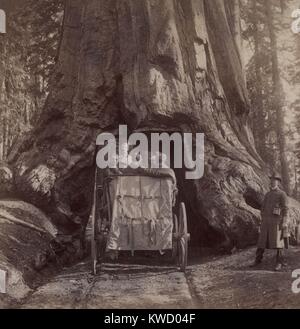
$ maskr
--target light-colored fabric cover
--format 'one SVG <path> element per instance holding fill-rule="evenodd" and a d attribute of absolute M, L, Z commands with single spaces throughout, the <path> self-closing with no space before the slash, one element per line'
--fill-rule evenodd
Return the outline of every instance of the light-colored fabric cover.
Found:
<path fill-rule="evenodd" d="M 173 192 L 176 187 L 172 178 L 164 178 L 140 176 L 116 176 L 109 184 L 110 197 L 112 204 L 112 222 L 107 245 L 107 250 L 163 250 L 172 248 L 172 237 L 173 223 L 172 214 Z"/>

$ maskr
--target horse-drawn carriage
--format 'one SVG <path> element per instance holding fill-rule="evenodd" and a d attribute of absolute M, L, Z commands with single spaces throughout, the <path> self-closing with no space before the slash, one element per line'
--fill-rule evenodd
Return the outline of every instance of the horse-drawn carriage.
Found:
<path fill-rule="evenodd" d="M 172 257 L 176 262 L 181 271 L 185 271 L 187 264 L 189 236 L 187 226 L 187 217 L 184 203 L 176 202 L 177 193 L 176 178 L 173 169 L 109 169 L 101 170 L 97 167 L 96 172 L 92 214 L 92 228 L 91 249 L 93 273 L 97 273 L 97 264 L 102 263 L 107 252 L 130 251 L 133 256 L 136 250 L 165 252 L 172 249 Z"/>

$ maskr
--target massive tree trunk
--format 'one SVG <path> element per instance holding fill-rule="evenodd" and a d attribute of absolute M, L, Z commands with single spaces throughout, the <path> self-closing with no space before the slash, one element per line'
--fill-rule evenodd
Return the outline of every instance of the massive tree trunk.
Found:
<path fill-rule="evenodd" d="M 66 234 L 81 234 L 88 220 L 91 204 L 95 163 L 94 159 L 96 136 L 101 132 L 116 128 L 120 124 L 127 124 L 131 130 L 144 127 L 154 127 L 162 131 L 169 127 L 184 132 L 205 132 L 205 173 L 202 179 L 194 181 L 184 180 L 179 173 L 179 188 L 183 199 L 187 205 L 192 242 L 197 245 L 224 246 L 245 246 L 256 242 L 259 219 L 259 206 L 267 185 L 264 166 L 255 149 L 252 134 L 248 126 L 249 108 L 236 32 L 231 30 L 232 22 L 228 0 L 143 0 L 90 0 L 85 2 L 80 0 L 67 0 L 58 62 L 52 83 L 52 90 L 36 128 L 30 136 L 10 153 L 10 163 L 14 165 L 15 181 L 20 197 L 41 207 Z"/>

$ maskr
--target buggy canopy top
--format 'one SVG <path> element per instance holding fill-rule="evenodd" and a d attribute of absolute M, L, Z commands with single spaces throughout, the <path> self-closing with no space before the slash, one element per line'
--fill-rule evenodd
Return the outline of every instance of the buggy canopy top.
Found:
<path fill-rule="evenodd" d="M 104 175 L 105 177 L 122 176 L 144 176 L 162 178 L 171 178 L 173 182 L 173 183 L 176 187 L 176 178 L 175 174 L 173 170 L 169 168 L 156 168 L 158 169 L 150 168 L 141 168 L 133 169 L 129 167 L 127 168 L 123 169 L 119 168 L 115 169 L 108 168 L 110 169 L 105 169 Z"/>

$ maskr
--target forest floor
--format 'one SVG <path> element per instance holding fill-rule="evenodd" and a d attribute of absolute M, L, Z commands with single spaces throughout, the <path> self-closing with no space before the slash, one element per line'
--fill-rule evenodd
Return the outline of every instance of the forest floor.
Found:
<path fill-rule="evenodd" d="M 293 283 L 292 270 L 300 268 L 300 247 L 292 247 L 285 254 L 289 265 L 279 272 L 274 272 L 274 252 L 270 251 L 266 252 L 264 263 L 255 268 L 250 266 L 254 259 L 255 249 L 249 249 L 225 256 L 209 256 L 200 260 L 197 254 L 192 256 L 186 274 L 182 273 L 164 258 L 148 257 L 137 255 L 133 260 L 122 254 L 118 263 L 104 263 L 99 274 L 95 276 L 91 275 L 90 261 L 87 260 L 71 267 L 63 269 L 61 273 L 55 275 L 42 284 L 29 294 L 25 299 L 18 303 L 11 302 L 7 307 L 12 308 L 73 308 L 77 309 L 86 308 L 111 308 L 115 309 L 134 308 L 175 308 L 179 309 L 190 308 L 300 308 L 300 294 L 293 293 L 291 288 Z"/>
<path fill-rule="evenodd" d="M 189 264 L 186 273 L 182 273 L 170 261 L 170 255 L 161 256 L 157 253 L 136 253 L 134 259 L 125 253 L 121 253 L 117 263 L 105 262 L 96 277 L 91 274 L 91 263 L 90 259 L 60 270 L 48 268 L 29 277 L 34 281 L 30 288 L 23 284 L 15 285 L 14 293 L 9 296 L 23 296 L 15 300 L 7 295 L 0 294 L 0 308 L 110 308 L 114 309 L 135 308 L 176 308 L 180 309 L 189 308 L 300 308 L 300 294 L 292 293 L 292 286 L 294 279 L 291 273 L 296 269 L 300 269 L 300 247 L 292 247 L 285 252 L 288 265 L 279 272 L 274 272 L 275 260 L 274 251 L 267 251 L 263 263 L 257 267 L 251 267 L 255 256 L 255 248 L 235 252 L 231 255 L 214 255 L 211 250 L 190 250 Z M 16 224 L 25 218 L 32 224 L 39 225 L 49 231 L 53 231 L 46 218 L 42 219 L 41 214 L 34 207 L 15 201 L 0 201 L 0 256 L 2 251 L 13 249 L 10 254 L 15 255 L 12 261 L 21 273 L 27 263 L 22 263 L 22 257 L 18 256 L 25 253 L 29 258 L 35 254 L 33 248 L 39 248 L 41 243 L 41 236 L 36 235 L 36 240 L 28 244 L 27 238 L 29 234 L 33 238 L 33 232 L 28 228 Z M 87 241 L 90 233 L 88 228 L 87 233 Z M 2 252 L 2 261 L 6 258 Z"/>

